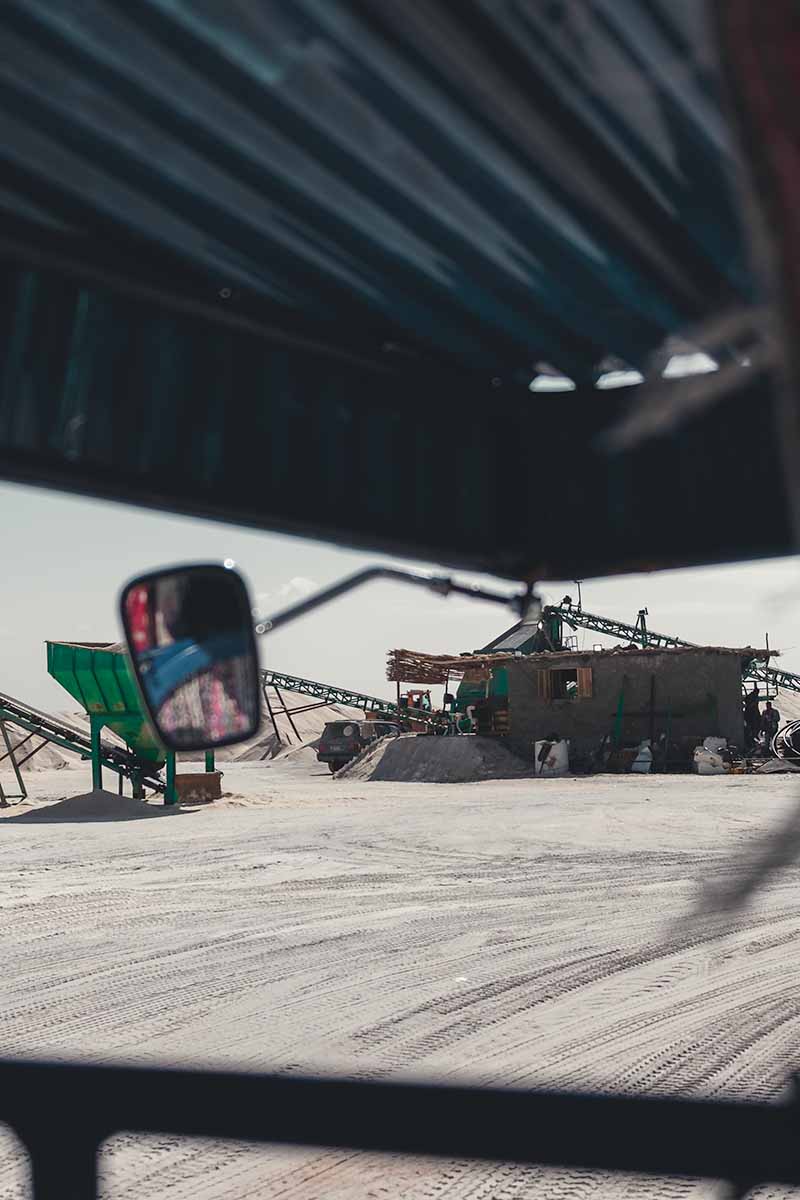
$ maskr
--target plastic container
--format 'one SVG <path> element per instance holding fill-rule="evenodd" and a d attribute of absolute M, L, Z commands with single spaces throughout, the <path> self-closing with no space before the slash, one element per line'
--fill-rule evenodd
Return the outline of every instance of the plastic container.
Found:
<path fill-rule="evenodd" d="M 694 750 L 694 766 L 695 772 L 701 775 L 717 775 L 726 773 L 726 766 L 721 756 L 708 749 L 701 745 Z"/>
<path fill-rule="evenodd" d="M 566 739 L 553 742 L 541 740 L 534 742 L 536 774 L 546 776 L 566 775 L 569 771 L 569 743 Z M 540 756 L 542 748 L 547 746 L 551 748 L 544 759 L 540 762 Z"/>
<path fill-rule="evenodd" d="M 631 771 L 635 773 L 649 773 L 652 768 L 653 757 L 649 739 L 645 739 L 639 746 L 636 757 L 631 765 Z"/>

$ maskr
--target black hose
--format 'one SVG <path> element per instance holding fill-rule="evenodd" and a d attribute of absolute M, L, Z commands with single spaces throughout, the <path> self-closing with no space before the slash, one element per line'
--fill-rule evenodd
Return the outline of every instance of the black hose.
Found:
<path fill-rule="evenodd" d="M 780 728 L 773 737 L 771 743 L 771 750 L 774 756 L 780 759 L 800 764 L 800 720 L 796 720 Z"/>

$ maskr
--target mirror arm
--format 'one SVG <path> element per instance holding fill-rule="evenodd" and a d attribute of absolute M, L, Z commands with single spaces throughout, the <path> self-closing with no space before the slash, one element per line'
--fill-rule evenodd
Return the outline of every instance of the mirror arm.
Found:
<path fill-rule="evenodd" d="M 492 591 L 473 585 L 459 583 L 447 576 L 439 576 L 406 568 L 376 565 L 354 573 L 265 619 L 256 621 L 255 631 L 259 636 L 269 633 L 364 584 L 376 580 L 392 580 L 425 588 L 444 597 L 454 594 L 466 596 L 474 599 L 498 603 L 512 608 L 521 619 L 537 619 L 541 610 L 540 598 L 534 593 L 532 584 L 528 585 L 523 592 L 510 595 Z"/>

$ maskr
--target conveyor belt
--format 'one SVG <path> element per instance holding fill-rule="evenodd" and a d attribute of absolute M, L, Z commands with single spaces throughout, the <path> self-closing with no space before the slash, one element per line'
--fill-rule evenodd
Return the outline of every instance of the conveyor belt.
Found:
<path fill-rule="evenodd" d="M 41 737 L 61 748 L 88 760 L 91 756 L 91 740 L 89 735 L 76 726 L 60 717 L 55 717 L 0 692 L 0 719 Z M 101 740 L 101 765 L 127 778 L 136 775 L 146 787 L 163 792 L 165 786 L 153 764 L 136 756 L 129 751 L 106 740 Z"/>

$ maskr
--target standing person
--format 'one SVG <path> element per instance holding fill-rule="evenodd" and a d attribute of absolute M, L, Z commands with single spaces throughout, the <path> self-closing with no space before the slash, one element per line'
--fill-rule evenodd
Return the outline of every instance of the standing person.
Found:
<path fill-rule="evenodd" d="M 746 740 L 749 749 L 756 744 L 761 729 L 762 716 L 759 705 L 759 698 L 758 687 L 754 686 L 751 692 L 747 694 L 744 703 L 744 720 Z"/>
<path fill-rule="evenodd" d="M 765 737 L 765 749 L 769 750 L 771 741 L 778 729 L 780 724 L 780 715 L 777 709 L 773 708 L 771 702 L 767 700 L 765 711 L 762 718 L 762 727 Z"/>

